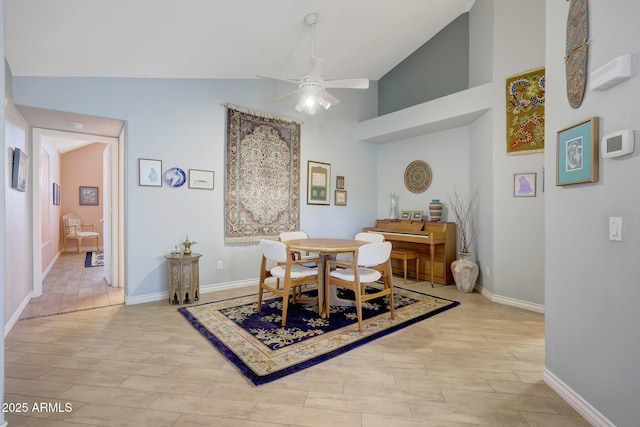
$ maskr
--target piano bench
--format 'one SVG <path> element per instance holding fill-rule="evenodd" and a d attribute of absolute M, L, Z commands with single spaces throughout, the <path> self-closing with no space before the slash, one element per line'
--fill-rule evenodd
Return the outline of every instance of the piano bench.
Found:
<path fill-rule="evenodd" d="M 403 248 L 396 249 L 392 249 L 390 257 L 393 259 L 399 259 L 403 261 L 404 281 L 405 286 L 407 283 L 407 261 L 415 259 L 416 261 L 416 283 L 419 282 L 419 266 L 420 252 L 416 250 Z"/>

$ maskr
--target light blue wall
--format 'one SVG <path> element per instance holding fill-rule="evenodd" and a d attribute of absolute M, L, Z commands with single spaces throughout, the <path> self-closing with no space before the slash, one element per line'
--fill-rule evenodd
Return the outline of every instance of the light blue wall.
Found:
<path fill-rule="evenodd" d="M 633 77 L 604 91 L 592 91 L 590 78 L 582 105 L 576 109 L 570 108 L 566 95 L 564 53 L 569 2 L 546 0 L 546 54 L 547 70 L 546 137 L 545 166 L 547 186 L 546 231 L 546 369 L 600 412 L 612 423 L 620 427 L 637 426 L 640 419 L 640 370 L 638 366 L 640 351 L 640 312 L 637 303 L 640 299 L 640 192 L 637 185 L 640 180 L 640 150 L 637 143 L 634 154 L 617 159 L 599 159 L 600 176 L 597 183 L 555 187 L 556 167 L 556 132 L 594 116 L 600 117 L 600 136 L 621 129 L 635 129 L 636 141 L 640 136 L 640 81 L 638 77 L 640 60 L 640 3 L 635 0 L 620 0 L 613 2 L 589 1 L 589 33 L 588 74 L 623 54 L 632 54 Z M 623 217 L 623 242 L 608 241 L 608 219 L 611 215 Z"/>
<path fill-rule="evenodd" d="M 431 39 L 382 77 L 379 81 L 379 91 L 378 114 L 382 115 L 457 92 L 468 88 L 469 80 L 469 13 L 464 13 L 444 28 Z"/>
<path fill-rule="evenodd" d="M 192 249 L 204 254 L 200 263 L 201 285 L 221 284 L 252 279 L 258 277 L 259 251 L 256 245 L 225 246 L 224 241 L 225 110 L 220 104 L 225 102 L 303 120 L 301 135 L 301 228 L 313 236 L 350 237 L 375 219 L 377 195 L 376 186 L 376 170 L 369 165 L 376 163 L 376 146 L 354 140 L 355 123 L 375 115 L 377 97 L 375 83 L 370 90 L 336 90 L 335 95 L 342 101 L 336 107 L 313 116 L 301 115 L 290 105 L 273 100 L 292 88 L 265 80 L 205 80 L 88 78 L 39 78 L 15 77 L 13 86 L 16 104 L 127 120 L 126 149 L 126 293 L 129 300 L 167 291 L 167 268 L 163 256 L 187 236 L 199 243 Z M 138 158 L 161 159 L 165 168 L 174 167 L 215 170 L 215 190 L 211 191 L 138 186 Z M 348 207 L 306 205 L 306 173 L 308 160 L 330 163 L 332 167 L 332 204 L 336 174 L 345 176 Z M 215 270 L 216 260 L 223 260 L 223 270 Z"/>
<path fill-rule="evenodd" d="M 469 133 L 468 126 L 445 131 L 423 135 L 417 137 L 381 144 L 378 153 L 378 187 L 380 195 L 377 210 L 379 218 L 388 218 L 391 202 L 390 195 L 393 191 L 398 195 L 397 206 L 397 211 L 408 210 L 412 211 L 421 210 L 428 214 L 428 204 L 433 199 L 439 199 L 448 206 L 448 196 L 456 186 L 460 192 L 467 193 L 469 186 Z M 404 181 L 404 172 L 407 166 L 414 160 L 423 160 L 430 165 L 432 172 L 432 183 L 425 192 L 416 194 L 409 191 L 406 187 Z M 450 221 L 455 221 L 446 209 L 443 215 L 443 220 Z"/>

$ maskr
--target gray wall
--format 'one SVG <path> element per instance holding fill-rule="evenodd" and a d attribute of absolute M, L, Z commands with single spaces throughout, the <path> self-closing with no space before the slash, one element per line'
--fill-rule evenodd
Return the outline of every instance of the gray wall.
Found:
<path fill-rule="evenodd" d="M 378 115 L 382 115 L 460 91 L 468 88 L 469 78 L 469 13 L 464 13 L 443 29 L 431 39 L 382 77 L 379 81 Z"/>
<path fill-rule="evenodd" d="M 640 150 L 637 143 L 633 155 L 617 159 L 600 159 L 600 177 L 597 183 L 555 187 L 556 169 L 556 132 L 594 116 L 600 117 L 600 135 L 626 128 L 635 129 L 635 138 L 640 137 L 640 84 L 639 73 L 640 37 L 640 3 L 636 0 L 620 0 L 613 2 L 589 1 L 589 38 L 588 69 L 589 73 L 622 54 L 633 54 L 633 78 L 604 91 L 591 91 L 589 82 L 582 106 L 577 109 L 570 108 L 566 96 L 564 57 L 566 24 L 569 2 L 546 0 L 546 51 L 547 77 L 545 170 L 547 183 L 546 190 L 546 369 L 619 427 L 637 426 L 640 419 L 640 370 L 638 366 L 640 351 L 640 311 L 636 303 L 640 300 L 640 192 L 636 184 L 640 181 Z M 608 218 L 612 216 L 621 216 L 623 220 L 623 242 L 608 241 Z"/>

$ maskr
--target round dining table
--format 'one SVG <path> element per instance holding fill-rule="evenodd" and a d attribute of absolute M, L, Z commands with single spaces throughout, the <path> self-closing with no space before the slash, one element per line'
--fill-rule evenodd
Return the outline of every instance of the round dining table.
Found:
<path fill-rule="evenodd" d="M 286 246 L 292 249 L 307 252 L 314 252 L 320 255 L 321 264 L 318 273 L 318 290 L 319 312 L 324 318 L 324 309 L 326 304 L 337 306 L 353 306 L 355 301 L 338 298 L 335 286 L 329 290 L 329 301 L 325 302 L 325 280 L 324 276 L 325 272 L 326 262 L 329 257 L 339 253 L 345 253 L 354 252 L 361 246 L 370 242 L 349 239 L 335 238 L 309 238 L 307 239 L 297 239 L 284 242 Z"/>

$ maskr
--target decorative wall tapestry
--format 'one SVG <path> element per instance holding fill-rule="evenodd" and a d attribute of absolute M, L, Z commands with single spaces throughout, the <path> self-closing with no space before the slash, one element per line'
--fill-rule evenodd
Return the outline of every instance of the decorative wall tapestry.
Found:
<path fill-rule="evenodd" d="M 225 211 L 225 243 L 256 242 L 263 238 L 276 238 L 280 232 L 299 230 L 300 134 L 300 123 L 290 119 L 260 112 L 251 111 L 232 105 L 224 104 L 227 109 L 227 140 Z"/>
<path fill-rule="evenodd" d="M 526 154 L 544 151 L 544 113 L 545 91 L 545 69 L 541 68 L 506 79 L 507 144 L 507 154 Z"/>

